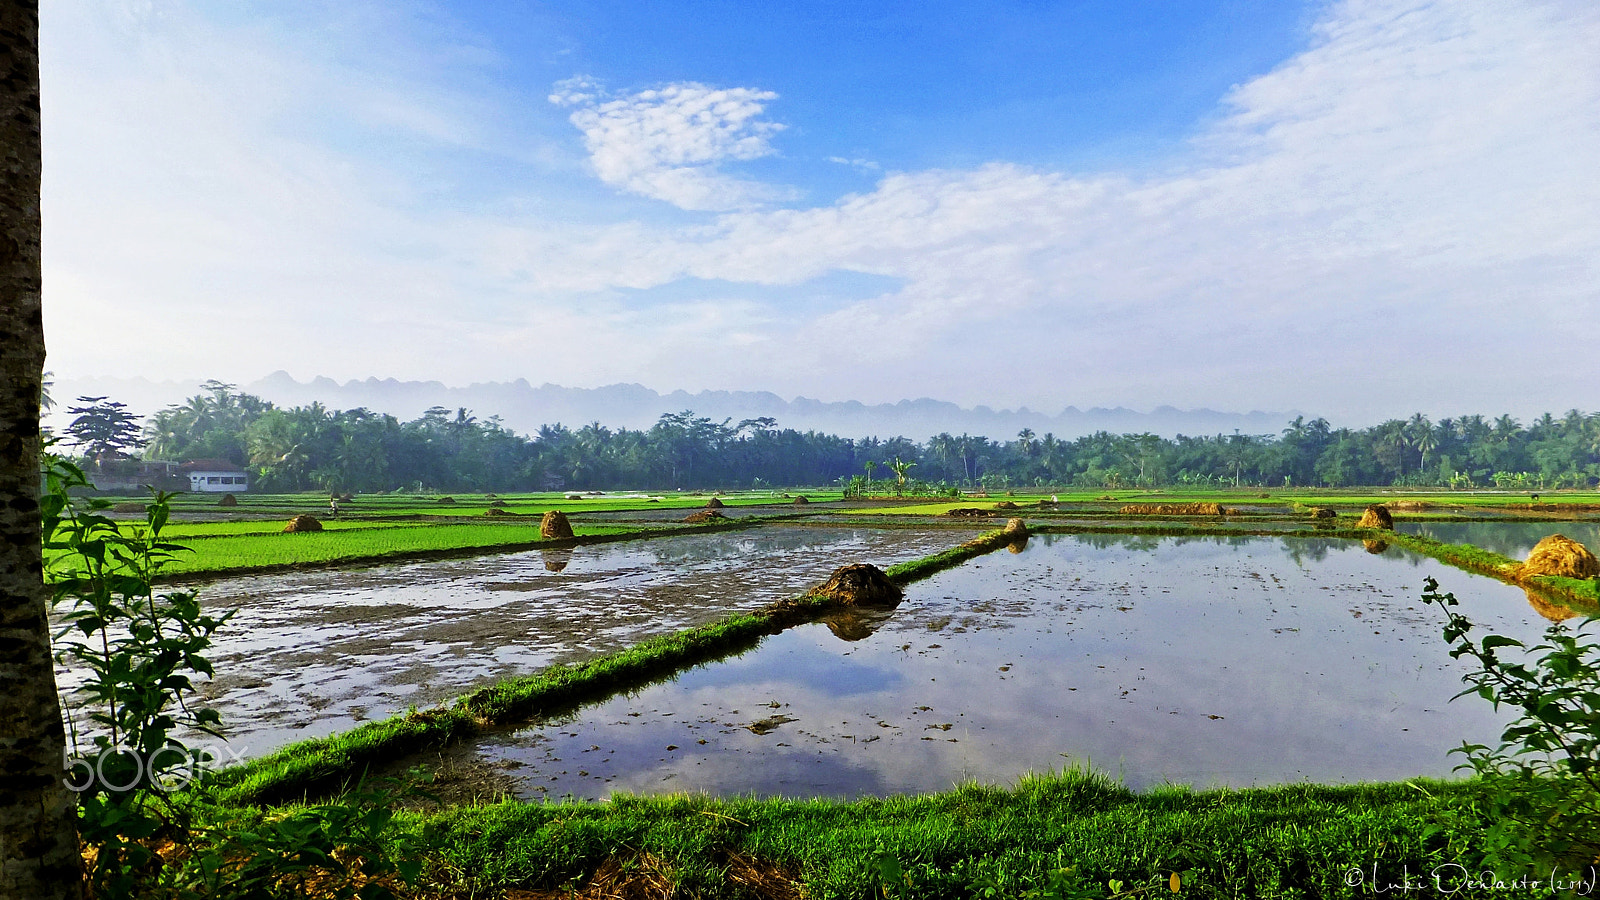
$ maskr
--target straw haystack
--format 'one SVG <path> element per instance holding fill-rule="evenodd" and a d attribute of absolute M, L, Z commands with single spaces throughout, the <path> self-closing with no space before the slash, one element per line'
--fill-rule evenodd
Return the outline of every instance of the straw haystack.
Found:
<path fill-rule="evenodd" d="M 1388 509 L 1381 505 L 1368 505 L 1356 526 L 1363 528 L 1372 528 L 1392 531 L 1394 527 L 1393 518 Z"/>
<path fill-rule="evenodd" d="M 492 507 L 486 510 L 484 514 L 487 517 L 520 517 L 525 514 L 513 512 L 502 508 Z"/>
<path fill-rule="evenodd" d="M 1225 514 L 1221 504 L 1212 502 L 1198 502 L 1193 503 L 1159 504 L 1128 504 L 1121 507 L 1118 513 L 1129 515 L 1185 515 L 1220 516 Z"/>
<path fill-rule="evenodd" d="M 711 509 L 719 509 L 724 508 L 725 505 L 719 498 L 713 497 L 706 503 L 706 508 Z"/>
<path fill-rule="evenodd" d="M 1006 535 L 1025 537 L 1029 532 L 1025 520 L 1021 518 L 1009 518 L 1002 530 Z"/>
<path fill-rule="evenodd" d="M 996 511 L 977 508 L 952 508 L 939 515 L 956 518 L 992 518 L 997 516 Z"/>
<path fill-rule="evenodd" d="M 545 539 L 568 539 L 574 537 L 574 533 L 568 519 L 562 511 L 552 510 L 545 513 L 541 520 L 540 527 L 541 537 Z"/>
<path fill-rule="evenodd" d="M 236 496 L 231 493 L 226 493 L 218 502 L 219 507 L 235 507 L 239 504 Z"/>
<path fill-rule="evenodd" d="M 998 510 L 1014 510 L 1019 509 L 1019 506 L 1015 503 L 1011 501 L 999 501 L 993 507 Z"/>
<path fill-rule="evenodd" d="M 1600 575 L 1600 561 L 1582 544 L 1559 534 L 1553 534 L 1543 539 L 1536 544 L 1518 573 L 1518 577 L 1525 578 L 1543 575 L 1552 575 L 1579 578 L 1589 578 Z"/>
<path fill-rule="evenodd" d="M 488 506 L 492 508 L 505 508 L 508 504 L 504 500 L 494 499 L 489 502 Z"/>
<path fill-rule="evenodd" d="M 827 581 L 813 592 L 834 602 L 849 605 L 896 605 L 902 600 L 903 592 L 883 571 L 870 564 L 852 564 L 837 569 Z"/>
<path fill-rule="evenodd" d="M 1333 509 L 1325 507 L 1313 507 L 1310 511 L 1310 516 L 1315 519 L 1328 519 L 1335 518 L 1337 514 Z"/>
<path fill-rule="evenodd" d="M 1435 504 L 1430 502 L 1419 500 L 1392 500 L 1387 502 L 1383 505 L 1392 510 L 1409 510 L 1413 511 L 1431 509 Z"/>
<path fill-rule="evenodd" d="M 435 502 L 441 504 L 452 504 L 456 503 L 455 497 L 450 496 L 438 497 Z"/>
<path fill-rule="evenodd" d="M 803 495 L 797 495 L 793 501 L 793 505 L 806 505 L 810 503 L 809 499 Z"/>
<path fill-rule="evenodd" d="M 729 517 L 715 510 L 707 509 L 692 514 L 680 521 L 689 524 L 701 524 L 711 522 L 728 520 Z"/>
<path fill-rule="evenodd" d="M 283 529 L 283 533 L 320 532 L 324 530 L 322 523 L 314 517 L 309 515 L 297 515 L 290 520 Z"/>

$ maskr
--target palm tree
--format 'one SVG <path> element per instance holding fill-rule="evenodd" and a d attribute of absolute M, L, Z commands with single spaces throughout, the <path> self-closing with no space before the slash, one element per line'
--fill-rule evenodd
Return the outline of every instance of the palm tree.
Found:
<path fill-rule="evenodd" d="M 39 419 L 45 352 L 41 307 L 41 247 L 40 190 L 42 163 L 39 96 L 38 3 L 22 2 L 0 6 L 0 71 L 0 146 L 6 147 L 7 163 L 0 170 L 0 244 L 7 248 L 0 262 L 0 384 L 0 492 L 0 564 L 0 683 L 0 720 L 7 724 L 0 738 L 0 768 L 6 783 L 0 791 L 0 894 L 44 900 L 82 897 L 81 868 L 76 829 L 76 809 L 61 780 L 65 741 L 54 673 L 47 613 L 48 592 L 40 575 L 42 564 Z"/>
<path fill-rule="evenodd" d="M 871 492 L 871 485 L 873 474 L 879 464 L 875 461 L 871 460 L 867 460 L 864 464 L 864 468 L 867 474 L 866 492 L 869 496 Z"/>

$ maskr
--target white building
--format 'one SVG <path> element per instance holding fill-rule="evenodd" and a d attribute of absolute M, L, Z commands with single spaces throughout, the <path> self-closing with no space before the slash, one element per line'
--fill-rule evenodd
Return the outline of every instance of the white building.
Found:
<path fill-rule="evenodd" d="M 181 471 L 187 475 L 190 492 L 242 493 L 248 491 L 248 473 L 236 465 L 225 460 L 208 459 L 190 461 L 180 467 Z"/>

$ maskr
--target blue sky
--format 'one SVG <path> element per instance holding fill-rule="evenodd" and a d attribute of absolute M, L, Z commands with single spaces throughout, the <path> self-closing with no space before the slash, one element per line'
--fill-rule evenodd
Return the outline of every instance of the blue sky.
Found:
<path fill-rule="evenodd" d="M 645 384 L 658 390 L 741 389 L 873 402 L 924 396 L 995 407 L 1157 406 L 1303 410 L 1356 424 L 1402 414 L 1593 409 L 1600 298 L 1600 10 L 1581 0 L 1505 4 L 1488 0 L 1112 3 L 191 3 L 174 0 L 51 0 L 44 4 L 46 304 L 52 370 L 61 378 L 112 375 L 249 381 L 281 367 L 300 377 Z"/>

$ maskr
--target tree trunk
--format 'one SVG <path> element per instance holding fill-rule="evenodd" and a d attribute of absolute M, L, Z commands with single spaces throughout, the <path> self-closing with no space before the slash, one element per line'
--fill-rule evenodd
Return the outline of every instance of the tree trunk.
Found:
<path fill-rule="evenodd" d="M 44 352 L 41 310 L 41 230 L 40 207 L 41 151 L 37 2 L 6 3 L 0 9 L 0 195 L 0 898 L 38 900 L 81 897 L 82 888 L 74 806 L 63 783 L 64 736 L 51 656 L 46 594 L 42 573 L 39 503 L 39 408 Z"/>

